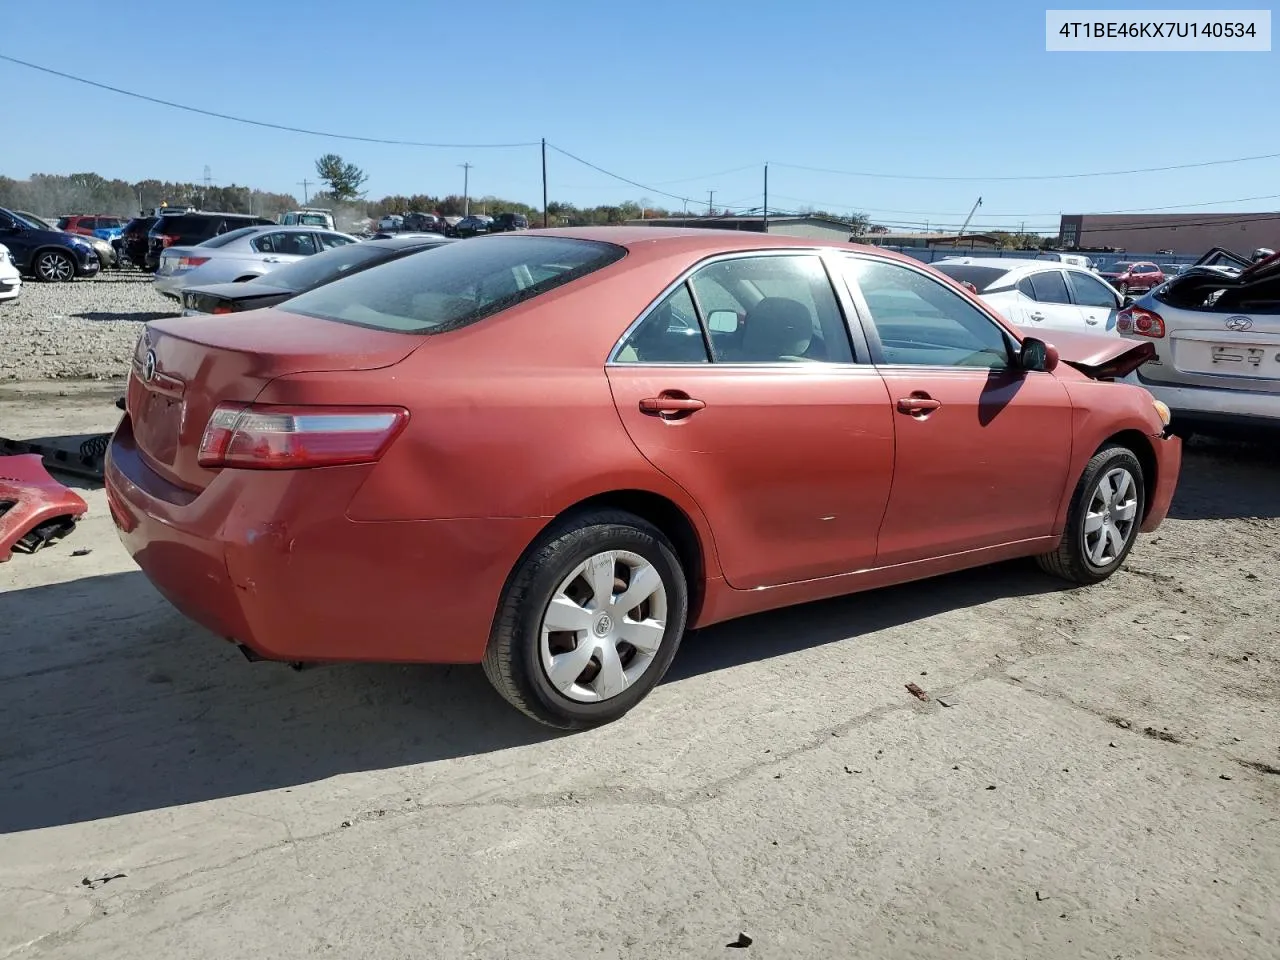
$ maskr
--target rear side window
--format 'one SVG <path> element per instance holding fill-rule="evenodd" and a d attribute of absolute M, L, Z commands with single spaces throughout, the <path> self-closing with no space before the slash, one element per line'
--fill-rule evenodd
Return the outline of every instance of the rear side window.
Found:
<path fill-rule="evenodd" d="M 250 227 L 245 227 L 240 229 L 227 232 L 219 235 L 203 242 L 200 246 L 208 248 L 215 248 L 222 247 L 244 237 L 254 233 L 256 228 Z"/>
<path fill-rule="evenodd" d="M 416 333 L 432 333 L 466 326 L 614 263 L 625 255 L 625 249 L 611 244 L 565 238 L 520 236 L 487 238 L 443 246 L 424 255 L 414 255 L 341 279 L 289 300 L 289 312 L 378 329 Z"/>
<path fill-rule="evenodd" d="M 1036 302 L 1044 303 L 1067 304 L 1071 302 L 1067 289 L 1065 280 L 1061 271 L 1054 270 L 1032 274 L 1029 279 Z"/>
<path fill-rule="evenodd" d="M 1074 291 L 1077 304 L 1085 306 L 1100 307 L 1113 309 L 1117 307 L 1116 297 L 1112 290 L 1100 281 L 1091 276 L 1071 270 L 1068 275 Z"/>
<path fill-rule="evenodd" d="M 931 265 L 934 269 L 959 282 L 969 282 L 980 292 L 984 291 L 999 281 L 1008 271 L 1003 268 L 956 264 L 936 263 Z"/>

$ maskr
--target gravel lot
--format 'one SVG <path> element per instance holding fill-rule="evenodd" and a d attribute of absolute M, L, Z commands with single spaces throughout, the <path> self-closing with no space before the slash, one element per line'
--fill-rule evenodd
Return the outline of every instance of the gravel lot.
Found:
<path fill-rule="evenodd" d="M 57 547 L 0 565 L 0 957 L 346 958 L 722 957 L 741 931 L 755 940 L 742 955 L 769 958 L 1266 958 L 1280 957 L 1280 455 L 1273 446 L 1190 445 L 1170 518 L 1156 535 L 1142 538 L 1121 573 L 1094 589 L 1069 589 L 1020 562 L 727 623 L 688 638 L 664 683 L 626 719 L 601 730 L 562 736 L 532 724 L 498 700 L 476 668 L 344 666 L 297 671 L 252 663 L 176 614 L 150 587 L 116 541 L 101 489 L 85 489 L 92 513 Z M 0 385 L 0 422 L 17 438 L 110 429 L 115 385 Z M 921 703 L 903 688 L 914 681 L 932 695 Z"/>
<path fill-rule="evenodd" d="M 109 270 L 97 278 L 65 284 L 46 284 L 25 280 L 18 301 L 0 305 L 0 381 L 52 379 L 106 379 L 126 376 L 134 345 L 146 321 L 176 314 L 175 304 L 153 291 L 151 275 L 139 271 L 127 270 L 117 272 Z"/>

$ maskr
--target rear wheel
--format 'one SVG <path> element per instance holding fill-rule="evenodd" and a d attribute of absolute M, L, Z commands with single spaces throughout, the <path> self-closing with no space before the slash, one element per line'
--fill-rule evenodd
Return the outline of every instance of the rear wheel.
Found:
<path fill-rule="evenodd" d="M 37 279 L 43 282 L 68 282 L 74 280 L 76 273 L 75 263 L 68 254 L 55 250 L 47 250 L 38 253 L 34 266 L 34 273 Z"/>
<path fill-rule="evenodd" d="M 1122 297 L 1128 295 L 1130 291 L 1130 288 L 1128 283 L 1123 282 L 1119 284 L 1118 290 Z"/>
<path fill-rule="evenodd" d="M 1141 465 L 1130 449 L 1117 445 L 1108 445 L 1098 451 L 1086 466 L 1072 499 L 1062 540 L 1057 550 L 1037 557 L 1038 564 L 1047 572 L 1079 584 L 1093 584 L 1105 580 L 1119 568 L 1135 541 L 1145 507 L 1145 487 Z"/>
<path fill-rule="evenodd" d="M 572 517 L 552 527 L 529 552 L 514 573 L 503 596 L 483 662 L 486 675 L 503 698 L 535 720 L 564 730 L 588 727 L 616 720 L 637 704 L 661 679 L 679 646 L 687 616 L 687 581 L 669 540 L 657 528 L 633 514 L 606 509 Z"/>

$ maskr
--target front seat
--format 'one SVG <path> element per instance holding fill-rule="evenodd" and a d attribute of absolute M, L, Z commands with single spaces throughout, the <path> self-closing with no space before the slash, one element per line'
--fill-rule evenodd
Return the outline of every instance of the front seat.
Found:
<path fill-rule="evenodd" d="M 775 362 L 781 360 L 801 360 L 810 346 L 813 336 L 813 324 L 809 310 L 800 302 L 791 298 L 768 297 L 761 300 L 748 311 L 743 323 L 744 332 L 738 358 L 743 362 Z"/>

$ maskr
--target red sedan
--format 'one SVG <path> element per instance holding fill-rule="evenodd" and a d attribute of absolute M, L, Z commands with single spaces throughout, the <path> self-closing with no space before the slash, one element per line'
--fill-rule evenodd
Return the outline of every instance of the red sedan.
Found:
<path fill-rule="evenodd" d="M 605 228 L 492 235 L 413 255 L 302 294 L 273 310 L 152 322 L 136 348 L 125 416 L 111 442 L 106 470 L 108 500 L 122 539 L 153 583 L 180 610 L 261 660 L 480 662 L 503 697 L 540 722 L 574 728 L 619 718 L 660 681 L 688 627 L 1026 555 L 1073 583 L 1098 583 L 1118 569 L 1140 532 L 1154 530 L 1166 515 L 1180 468 L 1180 441 L 1168 433 L 1168 411 L 1141 388 L 1112 382 L 1150 357 L 1150 343 L 1055 333 L 1055 346 L 1022 335 L 959 285 L 914 261 L 871 248 L 737 232 Z"/>

